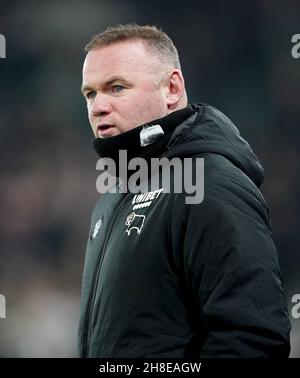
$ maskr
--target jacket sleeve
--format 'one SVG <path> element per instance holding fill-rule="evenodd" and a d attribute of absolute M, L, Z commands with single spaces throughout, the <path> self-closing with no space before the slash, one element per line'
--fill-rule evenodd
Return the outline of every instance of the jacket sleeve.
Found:
<path fill-rule="evenodd" d="M 205 186 L 204 201 L 200 204 L 184 205 L 185 215 L 177 219 L 184 231 L 183 244 L 183 263 L 185 280 L 195 302 L 196 314 L 199 330 L 206 335 L 204 339 L 199 345 L 198 357 L 288 357 L 290 350 L 289 334 L 290 326 L 276 248 L 274 244 L 269 220 L 267 206 L 261 194 L 249 178 L 229 162 L 225 162 L 221 169 L 211 170 L 208 163 L 208 172 L 205 176 Z"/>

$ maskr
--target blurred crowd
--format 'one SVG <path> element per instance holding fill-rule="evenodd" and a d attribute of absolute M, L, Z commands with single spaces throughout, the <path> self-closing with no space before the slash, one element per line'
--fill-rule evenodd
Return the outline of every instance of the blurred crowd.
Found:
<path fill-rule="evenodd" d="M 262 190 L 269 204 L 274 235 L 279 254 L 288 304 L 291 309 L 291 297 L 300 291 L 300 235 L 299 229 L 300 199 L 299 195 L 300 135 L 300 61 L 291 57 L 291 37 L 300 32 L 300 4 L 298 0 L 225 1 L 179 1 L 165 0 L 145 2 L 134 0 L 63 1 L 40 2 L 31 0 L 26 2 L 16 1 L 0 1 L 0 34 L 5 35 L 7 43 L 6 59 L 0 60 L 0 293 L 6 296 L 6 319 L 0 319 L 0 357 L 76 357 L 76 337 L 80 298 L 81 277 L 91 212 L 98 196 L 96 189 L 96 155 L 91 144 L 93 137 L 87 120 L 85 104 L 80 92 L 82 63 L 84 58 L 83 47 L 92 35 L 110 25 L 132 22 L 143 24 L 156 24 L 169 34 L 179 50 L 190 102 L 205 102 L 217 107 L 230 117 L 250 143 L 265 167 L 266 175 Z M 300 319 L 291 319 L 293 324 L 291 357 L 300 357 Z"/>

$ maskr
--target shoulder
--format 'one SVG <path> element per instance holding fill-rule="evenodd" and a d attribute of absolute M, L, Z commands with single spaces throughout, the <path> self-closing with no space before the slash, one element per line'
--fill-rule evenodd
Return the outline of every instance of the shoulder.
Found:
<path fill-rule="evenodd" d="M 192 160 L 202 159 L 202 164 L 197 166 L 196 161 L 193 165 L 193 177 L 196 182 L 197 190 L 201 186 L 203 191 L 201 203 L 187 205 L 186 199 L 189 194 L 185 193 L 177 196 L 178 200 L 186 207 L 186 212 L 199 213 L 203 219 L 215 218 L 222 214 L 222 217 L 239 220 L 243 217 L 251 218 L 269 225 L 269 211 L 268 206 L 262 194 L 252 180 L 240 169 L 223 156 L 215 153 L 203 153 L 192 156 Z M 199 173 L 200 165 L 202 172 Z"/>

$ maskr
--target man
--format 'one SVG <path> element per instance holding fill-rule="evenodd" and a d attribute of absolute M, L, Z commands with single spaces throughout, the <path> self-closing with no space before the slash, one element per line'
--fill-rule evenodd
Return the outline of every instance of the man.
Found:
<path fill-rule="evenodd" d="M 290 348 L 289 341 L 290 325 L 282 285 L 276 249 L 273 242 L 267 206 L 258 188 L 263 180 L 263 169 L 249 146 L 229 119 L 216 109 L 204 104 L 189 105 L 177 51 L 169 37 L 155 27 L 132 25 L 113 27 L 94 37 L 86 47 L 87 54 L 84 62 L 82 91 L 87 103 L 89 121 L 95 136 L 94 146 L 100 157 L 112 158 L 119 168 L 118 152 L 122 150 L 128 152 L 128 158 L 142 157 L 148 162 L 157 157 L 204 159 L 204 199 L 199 203 L 187 204 L 185 193 L 165 193 L 162 189 L 151 192 L 145 197 L 129 192 L 106 193 L 101 196 L 93 212 L 84 268 L 79 335 L 79 352 L 82 357 L 180 357 L 187 358 L 218 357 L 288 357 Z M 150 139 L 144 140 L 143 133 L 150 127 Z M 198 174 L 193 167 L 192 175 Z"/>

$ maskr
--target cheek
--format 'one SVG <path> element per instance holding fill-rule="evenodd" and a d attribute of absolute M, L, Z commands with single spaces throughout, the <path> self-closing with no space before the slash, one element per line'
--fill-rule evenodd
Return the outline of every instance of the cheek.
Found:
<path fill-rule="evenodd" d="M 90 106 L 87 106 L 87 110 L 88 116 L 89 121 L 92 122 L 95 118 L 96 117 L 92 116 Z"/>
<path fill-rule="evenodd" d="M 115 101 L 112 101 L 112 108 L 116 110 L 132 109 L 132 106 L 136 104 L 137 104 L 137 100 L 139 96 L 136 96 L 132 94 L 129 95 L 115 99 Z"/>
<path fill-rule="evenodd" d="M 154 91 L 156 92 L 152 92 L 150 96 L 143 96 L 142 101 L 144 109 L 149 112 L 160 115 L 165 109 L 167 107 L 163 97 L 159 91 Z"/>
<path fill-rule="evenodd" d="M 94 133 L 94 128 L 96 124 L 96 120 L 95 117 L 91 116 L 89 112 L 88 117 L 89 123 L 91 128 L 93 131 Z"/>

